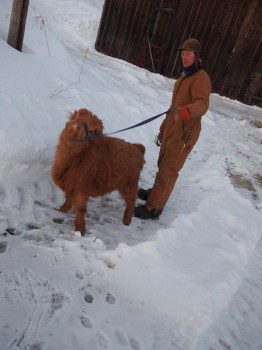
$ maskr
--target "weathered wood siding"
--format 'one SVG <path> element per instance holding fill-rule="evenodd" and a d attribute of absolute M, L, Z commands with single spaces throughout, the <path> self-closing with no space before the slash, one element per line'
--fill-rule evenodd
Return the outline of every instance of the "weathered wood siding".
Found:
<path fill-rule="evenodd" d="M 155 0 L 105 0 L 102 16 L 96 42 L 96 49 L 106 54 L 123 59 L 135 64 L 141 51 L 141 46 L 150 24 L 155 42 L 160 45 L 170 32 L 171 39 L 165 51 L 164 60 L 160 73 L 166 76 L 176 78 L 180 70 L 180 59 L 178 50 L 182 42 L 189 37 L 195 37 L 202 42 L 202 56 L 204 67 L 210 74 L 213 84 L 213 91 L 225 96 L 250 104 L 262 105 L 262 0 L 256 0 Z M 171 13 L 152 15 L 153 3 L 160 7 L 164 4 L 166 8 L 171 9 L 177 5 L 176 15 L 172 17 L 172 26 L 170 20 Z"/>

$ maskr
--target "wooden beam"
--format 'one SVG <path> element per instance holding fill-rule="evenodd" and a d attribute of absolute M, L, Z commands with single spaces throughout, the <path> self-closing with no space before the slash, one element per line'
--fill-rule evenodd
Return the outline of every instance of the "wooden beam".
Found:
<path fill-rule="evenodd" d="M 19 51 L 22 51 L 24 35 L 26 23 L 27 14 L 29 5 L 29 0 L 13 0 L 12 12 L 11 16 L 8 37 L 7 43 Z"/>

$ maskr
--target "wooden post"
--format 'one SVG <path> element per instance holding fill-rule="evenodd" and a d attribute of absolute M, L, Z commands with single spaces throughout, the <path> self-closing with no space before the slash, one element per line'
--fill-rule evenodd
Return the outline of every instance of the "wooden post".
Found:
<path fill-rule="evenodd" d="M 8 37 L 7 43 L 19 51 L 22 51 L 23 41 L 26 23 L 27 14 L 29 5 L 29 0 L 13 0 L 13 4 L 11 17 L 10 22 Z"/>

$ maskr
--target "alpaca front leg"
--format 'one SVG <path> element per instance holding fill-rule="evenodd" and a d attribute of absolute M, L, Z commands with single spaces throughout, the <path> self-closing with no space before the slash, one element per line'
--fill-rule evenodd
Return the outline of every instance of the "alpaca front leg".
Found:
<path fill-rule="evenodd" d="M 85 225 L 86 203 L 87 205 L 88 196 L 81 193 L 77 193 L 73 201 L 73 206 L 75 213 L 75 222 L 74 220 L 75 227 L 75 231 L 80 231 L 82 236 L 84 235 L 86 230 Z"/>
<path fill-rule="evenodd" d="M 125 201 L 126 205 L 126 207 L 123 218 L 123 224 L 125 225 L 129 225 L 131 222 L 134 210 L 137 193 L 137 189 L 134 193 L 135 194 L 125 193 L 121 193 Z"/>

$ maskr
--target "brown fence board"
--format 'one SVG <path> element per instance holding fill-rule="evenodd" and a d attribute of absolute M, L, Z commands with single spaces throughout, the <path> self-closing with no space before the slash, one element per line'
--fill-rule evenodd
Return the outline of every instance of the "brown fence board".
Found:
<path fill-rule="evenodd" d="M 180 72 L 181 66 L 179 51 L 179 47 L 184 40 L 191 36 L 198 38 L 202 44 L 202 56 L 204 67 L 210 74 L 213 84 L 213 91 L 231 98 L 237 99 L 245 103 L 262 106 L 261 76 L 262 36 L 262 0 L 140 0 L 105 0 L 96 43 L 96 50 L 115 57 L 124 59 L 136 65 L 150 22 L 152 31 L 151 38 L 158 47 L 165 47 L 163 64 L 159 65 L 160 73 L 166 76 L 176 78 Z M 172 15 L 169 11 L 160 14 L 152 11 L 153 5 L 162 6 L 166 9 L 174 9 L 178 5 L 176 14 Z M 152 70 L 152 66 L 147 61 L 145 68 Z M 166 41 L 170 34 L 170 41 L 165 48 Z"/>
<path fill-rule="evenodd" d="M 149 22 L 149 18 L 151 14 L 150 7 L 146 6 L 146 2 L 134 1 L 135 9 L 135 15 L 132 19 L 132 27 L 130 31 L 129 39 L 127 41 L 126 48 L 126 52 L 123 57 L 128 61 L 134 62 L 136 58 L 137 54 L 137 51 L 136 46 L 142 41 L 144 33 L 146 32 Z"/>

